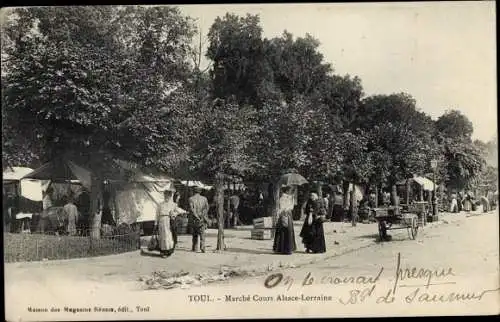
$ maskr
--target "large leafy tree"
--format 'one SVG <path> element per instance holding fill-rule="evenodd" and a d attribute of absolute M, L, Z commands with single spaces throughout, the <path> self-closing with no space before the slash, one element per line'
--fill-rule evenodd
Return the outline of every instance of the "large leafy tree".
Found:
<path fill-rule="evenodd" d="M 299 37 L 295 39 L 291 33 L 285 31 L 282 36 L 270 39 L 265 41 L 266 53 L 266 58 L 272 70 L 274 83 L 287 101 L 292 100 L 296 94 L 300 95 L 309 96 L 313 94 L 321 84 L 325 82 L 328 76 L 332 71 L 330 64 L 324 62 L 324 58 L 319 50 L 320 42 L 307 33 L 305 37 Z"/>
<path fill-rule="evenodd" d="M 13 124 L 18 131 L 18 135 L 39 143 L 42 161 L 65 155 L 85 163 L 98 179 L 105 175 L 103 171 L 109 158 L 114 157 L 166 169 L 187 156 L 187 141 L 191 136 L 189 129 L 190 119 L 184 109 L 194 103 L 192 95 L 182 87 L 189 69 L 187 63 L 190 41 L 194 28 L 190 20 L 182 16 L 178 10 L 170 7 L 128 8 L 104 7 L 61 7 L 17 9 L 12 13 L 4 30 L 9 43 L 4 50 L 5 64 L 3 103 L 6 124 Z M 94 194 L 100 192 L 97 183 L 92 190 Z"/>
<path fill-rule="evenodd" d="M 439 147 L 433 142 L 434 132 L 432 119 L 417 109 L 415 99 L 406 93 L 386 95 L 374 95 L 364 99 L 359 109 L 360 113 L 353 125 L 369 133 L 368 151 L 374 167 L 370 177 L 372 184 L 378 185 L 384 183 L 392 187 L 393 197 L 393 202 L 396 202 L 396 194 L 395 183 L 418 174 L 422 175 L 430 171 L 429 164 L 431 159 L 439 155 Z"/>
<path fill-rule="evenodd" d="M 437 119 L 436 123 L 436 127 L 440 134 L 446 137 L 455 137 L 470 140 L 473 132 L 473 125 L 471 121 L 464 115 L 460 111 L 454 110 L 449 110 Z"/>
<path fill-rule="evenodd" d="M 208 32 L 209 44 L 206 55 L 214 63 L 211 72 L 213 84 L 212 90 L 214 97 L 226 99 L 231 98 L 242 104 L 257 106 L 262 102 L 261 91 L 262 87 L 270 76 L 270 71 L 266 63 L 264 43 L 262 36 L 262 30 L 259 16 L 249 14 L 243 17 L 228 13 L 223 18 L 217 17 Z"/>
<path fill-rule="evenodd" d="M 465 115 L 455 110 L 451 110 L 439 117 L 435 123 L 436 129 L 436 140 L 441 146 L 446 164 L 447 180 L 447 185 L 452 188 L 460 190 L 470 188 L 477 183 L 480 175 L 486 165 L 485 159 L 480 147 L 473 144 L 472 139 L 473 128 L 472 123 Z"/>
<path fill-rule="evenodd" d="M 224 248 L 224 218 L 223 209 L 224 201 L 223 186 L 225 181 L 237 178 L 242 178 L 254 173 L 257 163 L 256 156 L 251 153 L 251 145 L 257 140 L 258 129 L 256 125 L 256 110 L 248 106 L 241 107 L 234 102 L 217 99 L 211 100 L 204 100 L 195 114 L 199 122 L 197 142 L 191 151 L 189 163 L 191 173 L 215 183 L 217 212 L 218 216 L 218 235 L 217 250 L 221 252 Z"/>

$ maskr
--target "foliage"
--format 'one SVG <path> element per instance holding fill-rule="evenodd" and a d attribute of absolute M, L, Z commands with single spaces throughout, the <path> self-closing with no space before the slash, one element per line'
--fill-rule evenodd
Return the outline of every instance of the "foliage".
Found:
<path fill-rule="evenodd" d="M 305 37 L 300 37 L 294 40 L 291 33 L 285 31 L 282 36 L 271 39 L 264 42 L 266 46 L 266 57 L 272 70 L 273 76 L 273 80 L 276 86 L 283 94 L 286 101 L 291 101 L 296 94 L 310 96 L 322 83 L 326 81 L 328 74 L 332 71 L 330 64 L 324 63 L 324 57 L 319 51 L 320 42 L 307 33 Z"/>
<path fill-rule="evenodd" d="M 327 76 L 325 81 L 318 85 L 313 96 L 317 99 L 329 109 L 329 119 L 337 125 L 332 124 L 335 129 L 338 125 L 343 127 L 344 129 L 353 131 L 356 130 L 356 121 L 360 116 L 362 104 L 362 99 L 364 93 L 360 78 L 356 76 L 352 77 L 349 75 L 342 76 L 336 75 Z"/>
<path fill-rule="evenodd" d="M 385 122 L 374 127 L 370 134 L 370 147 L 376 154 L 377 161 L 385 161 L 385 163 L 377 165 L 387 176 L 386 178 L 390 184 L 394 184 L 398 181 L 411 177 L 415 174 L 419 174 L 424 172 L 428 166 L 428 162 L 426 162 L 427 147 L 413 131 L 402 123 Z"/>
<path fill-rule="evenodd" d="M 444 155 L 447 161 L 447 165 L 448 179 L 447 183 L 450 187 L 461 190 L 469 188 L 478 183 L 479 176 L 487 164 L 481 154 L 480 150 L 471 144 L 468 139 L 459 139 L 445 138 L 443 143 L 445 150 Z"/>
<path fill-rule="evenodd" d="M 436 128 L 443 136 L 451 138 L 465 138 L 470 139 L 473 132 L 473 126 L 471 121 L 464 115 L 460 111 L 454 110 L 444 112 L 446 113 L 440 116 L 436 122 Z"/>
<path fill-rule="evenodd" d="M 458 188 L 468 187 L 493 171 L 484 164 L 486 146 L 471 141 L 472 123 L 458 111 L 448 111 L 436 121 L 418 109 L 414 97 L 405 93 L 364 97 L 363 85 L 358 77 L 336 75 L 321 53 L 319 41 L 310 35 L 295 37 L 285 30 L 281 36 L 269 39 L 264 38 L 258 15 L 237 16 L 231 13 L 215 20 L 209 31 L 206 56 L 214 63 L 208 76 L 200 70 L 201 47 L 193 50 L 191 41 L 196 32 L 191 18 L 183 16 L 175 7 L 63 7 L 16 9 L 6 22 L 2 36 L 2 81 L 3 161 L 13 165 L 35 163 L 61 155 L 70 155 L 99 170 L 111 159 L 118 158 L 176 173 L 212 180 L 220 175 L 246 177 L 252 176 L 271 181 L 285 169 L 294 168 L 311 180 L 321 180 L 333 174 L 349 182 L 373 184 L 391 184 L 416 174 L 425 175 L 430 172 L 430 159 L 438 159 L 437 180 Z"/>
<path fill-rule="evenodd" d="M 99 7 L 49 7 L 43 8 L 17 9 L 15 13 L 16 17 L 5 30 L 13 45 L 5 49 L 8 60 L 6 67 L 4 100 L 7 123 L 17 121 L 21 136 L 37 138 L 46 159 L 65 153 L 77 152 L 82 156 L 92 156 L 101 151 L 114 156 L 148 165 L 154 164 L 166 168 L 185 154 L 184 106 L 193 103 L 190 93 L 182 90 L 182 83 L 188 70 L 187 65 L 188 45 L 194 30 L 189 19 L 182 17 L 177 9 L 166 7 L 135 8 Z"/>
<path fill-rule="evenodd" d="M 264 44 L 262 38 L 262 29 L 259 24 L 260 20 L 258 15 L 247 15 L 243 17 L 228 13 L 223 18 L 217 17 L 208 32 L 209 44 L 206 56 L 214 62 L 211 72 L 213 82 L 212 89 L 214 98 L 235 98 L 239 104 L 259 105 L 260 101 L 259 89 L 266 78 L 269 71 L 265 62 Z"/>
<path fill-rule="evenodd" d="M 437 131 L 436 139 L 442 147 L 444 157 L 446 161 L 447 169 L 447 185 L 454 189 L 462 190 L 470 188 L 478 183 L 479 177 L 486 165 L 485 157 L 481 146 L 474 145 L 471 138 L 473 130 L 472 122 L 466 116 L 455 110 L 451 110 L 442 115 L 435 123 Z"/>
<path fill-rule="evenodd" d="M 376 95 L 364 98 L 359 109 L 360 113 L 354 124 L 358 127 L 369 133 L 368 154 L 373 166 L 370 182 L 377 183 L 387 182 L 391 184 L 415 175 L 424 175 L 430 171 L 429 163 L 432 158 L 440 158 L 440 148 L 434 140 L 434 125 L 430 117 L 419 111 L 416 107 L 416 102 L 413 97 L 405 93 L 386 95 Z M 441 161 L 439 166 L 443 166 Z"/>
<path fill-rule="evenodd" d="M 248 152 L 251 145 L 256 139 L 256 114 L 255 110 L 249 107 L 241 107 L 234 103 L 216 99 L 212 102 L 201 105 L 196 115 L 199 123 L 197 144 L 193 148 L 190 160 L 193 172 L 205 178 L 212 180 L 219 174 L 241 176 L 251 173 L 256 165 L 255 160 L 255 156 Z"/>

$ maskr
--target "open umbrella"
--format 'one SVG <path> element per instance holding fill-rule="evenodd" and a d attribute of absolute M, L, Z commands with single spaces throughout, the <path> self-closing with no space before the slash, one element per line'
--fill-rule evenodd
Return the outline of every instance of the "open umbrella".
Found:
<path fill-rule="evenodd" d="M 308 182 L 304 177 L 297 173 L 288 173 L 281 176 L 279 181 L 281 185 L 290 186 L 297 186 L 302 185 L 308 183 Z"/>

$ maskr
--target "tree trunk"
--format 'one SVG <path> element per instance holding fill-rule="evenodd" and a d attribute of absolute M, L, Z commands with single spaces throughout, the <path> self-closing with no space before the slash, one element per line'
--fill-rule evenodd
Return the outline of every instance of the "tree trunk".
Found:
<path fill-rule="evenodd" d="M 399 213 L 398 209 L 399 207 L 399 199 L 397 193 L 397 186 L 394 184 L 392 184 L 391 189 L 391 204 L 395 207 L 396 211 L 396 213 Z"/>
<path fill-rule="evenodd" d="M 317 187 L 316 188 L 317 193 L 320 199 L 321 198 L 323 197 L 322 186 L 322 182 L 319 182 L 319 180 L 316 184 Z"/>
<path fill-rule="evenodd" d="M 224 189 L 223 184 L 222 175 L 218 174 L 216 177 L 215 190 L 216 210 L 217 208 L 218 226 L 217 243 L 216 250 L 221 251 L 225 249 L 224 238 Z"/>
<path fill-rule="evenodd" d="M 441 208 L 446 209 L 446 207 L 444 203 L 444 186 L 442 183 L 439 187 L 439 202 L 441 206 Z"/>
<path fill-rule="evenodd" d="M 91 204 L 90 213 L 92 219 L 91 222 L 91 239 L 100 239 L 100 233 L 102 213 L 102 207 L 103 203 L 102 196 L 102 181 L 96 177 L 91 178 L 91 183 L 90 200 Z"/>
<path fill-rule="evenodd" d="M 356 195 L 356 191 L 353 186 L 352 192 L 351 190 L 350 193 L 350 199 L 349 204 L 350 202 L 349 208 L 351 215 L 351 220 L 353 225 L 356 225 L 358 209 L 358 207 L 355 195 Z"/>
<path fill-rule="evenodd" d="M 423 194 L 423 188 L 421 185 L 419 189 L 420 197 L 420 201 L 424 201 Z"/>
<path fill-rule="evenodd" d="M 410 179 L 407 179 L 406 182 L 406 196 L 405 201 L 406 205 L 409 205 L 410 201 L 410 195 L 411 183 Z"/>
<path fill-rule="evenodd" d="M 273 194 L 272 198 L 273 198 L 271 214 L 272 218 L 273 226 L 274 228 L 276 226 L 279 210 L 280 187 L 280 186 L 278 181 L 277 181 L 273 183 L 273 191 L 272 189 Z M 275 231 L 273 228 L 271 236 L 274 238 Z"/>

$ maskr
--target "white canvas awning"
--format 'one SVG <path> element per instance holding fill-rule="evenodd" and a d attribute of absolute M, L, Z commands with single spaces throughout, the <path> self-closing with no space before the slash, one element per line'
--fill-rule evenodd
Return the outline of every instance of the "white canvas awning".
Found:
<path fill-rule="evenodd" d="M 34 171 L 33 170 L 33 169 L 26 167 L 9 167 L 4 171 L 3 172 L 3 181 L 19 181 L 25 176 Z"/>
<path fill-rule="evenodd" d="M 189 187 L 198 187 L 207 190 L 211 190 L 212 188 L 212 186 L 206 185 L 204 184 L 200 181 L 181 181 L 182 184 Z"/>
<path fill-rule="evenodd" d="M 433 191 L 434 189 L 434 182 L 424 177 L 416 176 L 414 176 L 413 180 L 421 186 L 422 186 L 423 190 L 426 191 Z"/>
<path fill-rule="evenodd" d="M 22 178 L 33 172 L 33 169 L 25 167 L 8 167 L 3 173 L 3 184 L 19 183 L 20 195 L 23 197 L 36 202 L 42 201 L 42 181 L 34 179 L 24 179 Z"/>

